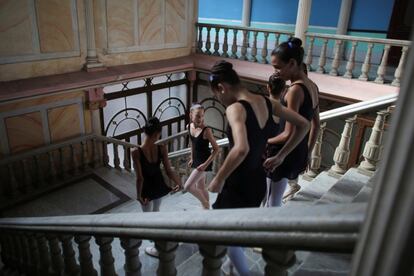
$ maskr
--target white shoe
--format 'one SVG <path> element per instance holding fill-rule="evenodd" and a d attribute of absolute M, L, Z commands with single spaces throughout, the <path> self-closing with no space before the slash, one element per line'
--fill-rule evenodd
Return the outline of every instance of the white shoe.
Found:
<path fill-rule="evenodd" d="M 146 247 L 145 249 L 145 253 L 150 256 L 152 257 L 159 258 L 159 254 L 158 250 L 154 247 Z"/>

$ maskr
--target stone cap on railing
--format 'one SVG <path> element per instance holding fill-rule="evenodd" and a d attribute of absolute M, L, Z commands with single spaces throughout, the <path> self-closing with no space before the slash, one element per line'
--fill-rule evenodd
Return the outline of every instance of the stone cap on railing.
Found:
<path fill-rule="evenodd" d="M 315 205 L 301 204 L 279 208 L 255 208 L 200 211 L 136 213 L 48 217 L 16 218 L 6 218 L 0 219 L 0 230 L 16 230 L 78 234 L 87 234 L 117 237 L 131 237 L 143 239 L 161 240 L 250 246 L 277 246 L 292 249 L 304 249 L 351 252 L 356 243 L 359 231 L 364 218 L 366 204 L 360 203 L 347 204 Z"/>
<path fill-rule="evenodd" d="M 253 31 L 259 32 L 272 33 L 283 34 L 291 36 L 295 35 L 293 31 L 277 30 L 265 29 L 249 27 L 245 27 L 232 25 L 222 25 L 216 24 L 200 23 L 196 23 L 196 26 L 201 27 L 219 28 L 222 29 L 233 29 L 249 31 L 255 32 Z"/>
<path fill-rule="evenodd" d="M 329 34 L 313 33 L 306 33 L 307 38 L 308 37 L 314 37 L 327 39 L 331 40 L 333 39 L 335 40 L 352 41 L 364 42 L 371 43 L 386 44 L 394 46 L 409 46 L 411 45 L 411 41 L 407 40 L 387 39 L 379 38 L 373 38 L 356 36 L 346 35 Z"/>

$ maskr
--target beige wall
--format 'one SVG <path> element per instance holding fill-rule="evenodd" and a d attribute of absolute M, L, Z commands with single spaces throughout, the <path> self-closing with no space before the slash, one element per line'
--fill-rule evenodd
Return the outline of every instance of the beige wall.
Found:
<path fill-rule="evenodd" d="M 65 93 L 5 103 L 0 105 L 0 136 L 2 137 L 0 151 L 0 156 L 9 153 L 15 153 L 31 149 L 75 137 L 92 132 L 91 111 L 87 109 L 85 104 L 86 98 L 86 92 L 82 91 L 75 91 Z"/>
<path fill-rule="evenodd" d="M 84 0 L 3 0 L 0 10 L 0 81 L 19 79 L 56 74 L 81 70 L 85 62 L 87 46 L 86 42 L 87 34 L 85 24 L 85 11 Z M 190 54 L 196 13 L 196 0 L 91 0 L 93 3 L 95 38 L 99 60 L 106 66 L 110 66 L 171 58 Z"/>

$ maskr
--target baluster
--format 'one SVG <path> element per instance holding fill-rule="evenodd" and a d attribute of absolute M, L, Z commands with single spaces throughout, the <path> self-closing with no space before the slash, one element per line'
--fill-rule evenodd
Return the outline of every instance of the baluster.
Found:
<path fill-rule="evenodd" d="M 325 69 L 324 67 L 326 63 L 326 53 L 327 49 L 328 39 L 323 39 L 323 44 L 321 50 L 321 52 L 319 60 L 317 72 L 320 73 L 325 73 Z"/>
<path fill-rule="evenodd" d="M 17 267 L 18 271 L 22 273 L 26 270 L 24 270 L 25 264 L 25 260 L 23 246 L 22 241 L 19 234 L 14 233 L 12 239 L 13 240 L 16 247 L 14 248 L 16 248 L 17 260 L 16 259 Z"/>
<path fill-rule="evenodd" d="M 18 187 L 19 185 L 17 179 L 16 179 L 13 167 L 13 163 L 9 163 L 7 166 L 9 175 L 9 191 L 5 194 L 8 194 L 13 197 L 14 197 L 20 194 Z"/>
<path fill-rule="evenodd" d="M 81 162 L 82 168 L 85 172 L 87 170 L 89 162 L 88 153 L 87 142 L 88 141 L 85 140 L 81 141 L 81 154 L 82 158 Z"/>
<path fill-rule="evenodd" d="M 241 54 L 240 59 L 243 60 L 248 60 L 247 56 L 245 55 L 247 55 L 248 39 L 248 34 L 247 30 L 243 30 L 242 32 L 243 34 L 243 38 L 241 50 Z"/>
<path fill-rule="evenodd" d="M 305 63 L 307 67 L 308 72 L 310 72 L 312 70 L 313 50 L 314 42 L 315 38 L 313 37 L 309 37 L 309 45 L 308 47 L 306 59 Z"/>
<path fill-rule="evenodd" d="M 141 240 L 136 239 L 122 238 L 121 241 L 121 245 L 125 252 L 125 263 L 124 267 L 125 273 L 126 276 L 140 276 L 141 274 L 140 270 L 142 265 L 139 258 L 139 247 L 141 246 L 142 242 Z"/>
<path fill-rule="evenodd" d="M 219 27 L 215 27 L 215 35 L 214 50 L 213 55 L 216 56 L 220 56 L 220 55 L 219 51 L 218 51 L 220 47 L 219 40 L 219 33 L 220 29 Z"/>
<path fill-rule="evenodd" d="M 345 124 L 344 129 L 341 136 L 340 142 L 338 146 L 335 150 L 334 156 L 333 159 L 335 164 L 331 167 L 330 171 L 339 174 L 343 174 L 347 171 L 347 166 L 350 154 L 350 143 L 353 126 L 355 122 L 356 117 L 352 117 L 345 120 Z"/>
<path fill-rule="evenodd" d="M 259 32 L 255 31 L 253 33 L 253 43 L 251 51 L 252 59 L 253 62 L 257 62 L 257 57 L 256 59 L 257 51 L 257 39 L 258 33 Z"/>
<path fill-rule="evenodd" d="M 100 153 L 99 152 L 97 140 L 94 137 L 93 139 L 93 168 L 98 168 L 101 163 Z"/>
<path fill-rule="evenodd" d="M 332 62 L 331 70 L 329 74 L 333 76 L 338 76 L 338 70 L 340 63 L 340 55 L 343 41 L 341 40 L 336 40 L 335 45 L 335 51 L 334 58 Z"/>
<path fill-rule="evenodd" d="M 202 53 L 203 52 L 202 49 L 203 45 L 202 34 L 203 26 L 198 26 L 199 30 L 199 35 L 198 42 L 197 46 L 198 45 L 197 51 L 198 53 Z"/>
<path fill-rule="evenodd" d="M 124 145 L 123 147 L 124 151 L 124 156 L 123 165 L 125 169 L 126 170 L 130 172 L 131 170 L 130 155 L 130 151 L 128 146 Z"/>
<path fill-rule="evenodd" d="M 210 37 L 210 33 L 211 27 L 207 26 L 207 36 L 205 46 L 206 49 L 205 54 L 210 55 L 211 55 L 211 51 L 210 50 L 211 46 Z"/>
<path fill-rule="evenodd" d="M 67 176 L 67 171 L 65 163 L 64 148 L 62 147 L 63 148 L 59 148 L 59 152 L 60 168 L 61 172 L 60 173 L 62 179 L 65 179 Z"/>
<path fill-rule="evenodd" d="M 312 178 L 316 177 L 319 171 L 322 159 L 321 152 L 323 139 L 323 135 L 326 127 L 326 123 L 325 122 L 320 125 L 320 129 L 313 149 L 311 154 L 311 158 L 309 166 L 309 170 L 306 173 L 306 175 Z"/>
<path fill-rule="evenodd" d="M 23 270 L 27 275 L 31 275 L 32 270 L 32 262 L 30 254 L 30 250 L 28 240 L 26 236 L 22 233 L 19 233 L 19 238 L 21 242 L 22 253 L 23 266 Z"/>
<path fill-rule="evenodd" d="M 56 235 L 51 234 L 47 234 L 46 237 L 48 241 L 50 250 L 51 267 L 52 269 L 51 274 L 54 275 L 61 275 L 63 272 L 64 266 L 64 262 L 61 249 Z"/>
<path fill-rule="evenodd" d="M 31 191 L 33 187 L 32 186 L 32 180 L 31 173 L 27 159 L 23 159 L 22 162 L 23 171 L 24 185 L 23 189 L 24 193 L 27 193 Z"/>
<path fill-rule="evenodd" d="M 35 155 L 34 158 L 37 174 L 37 185 L 40 187 L 44 186 L 45 182 L 43 170 L 41 164 L 41 162 L 40 155 Z"/>
<path fill-rule="evenodd" d="M 268 38 L 269 34 L 268 32 L 264 32 L 264 38 L 263 47 L 261 51 L 261 54 L 262 58 L 261 63 L 266 64 L 268 63 L 267 59 L 268 51 Z"/>
<path fill-rule="evenodd" d="M 75 145 L 71 144 L 73 145 L 70 145 L 71 153 L 72 172 L 74 175 L 78 175 L 79 173 L 79 166 L 77 158 L 76 153 Z"/>
<path fill-rule="evenodd" d="M 46 238 L 44 234 L 36 234 L 37 248 L 38 246 L 39 255 L 40 275 L 48 275 L 48 274 L 51 269 L 51 262 L 49 250 L 47 245 Z"/>
<path fill-rule="evenodd" d="M 233 29 L 233 38 L 232 49 L 232 53 L 231 57 L 236 59 L 238 58 L 237 53 L 237 48 L 238 50 L 237 43 L 237 35 L 238 31 L 237 29 Z"/>
<path fill-rule="evenodd" d="M 159 265 L 157 271 L 157 275 L 164 275 L 169 276 L 176 275 L 177 271 L 175 265 L 175 252 L 178 246 L 178 243 L 174 242 L 160 241 L 155 241 L 155 246 L 159 253 Z"/>
<path fill-rule="evenodd" d="M 55 182 L 57 179 L 57 175 L 56 164 L 54 160 L 53 153 L 54 152 L 48 152 L 48 159 L 49 167 L 48 165 L 49 173 L 49 178 L 50 182 Z"/>
<path fill-rule="evenodd" d="M 383 148 L 382 143 L 386 118 L 389 114 L 389 112 L 385 110 L 377 112 L 377 116 L 370 136 L 368 142 L 366 142 L 365 147 L 363 151 L 363 155 L 364 159 L 360 164 L 359 168 L 364 169 L 370 171 L 375 171 L 377 164 L 380 160 L 382 153 Z"/>
<path fill-rule="evenodd" d="M 202 275 L 215 276 L 219 276 L 223 275 L 221 273 L 222 259 L 225 255 L 227 250 L 227 248 L 223 246 L 209 245 L 203 244 L 199 244 L 199 249 L 200 253 L 203 257 L 203 270 Z"/>
<path fill-rule="evenodd" d="M 355 64 L 356 46 L 357 48 L 358 42 L 356 41 L 352 41 L 352 46 L 350 54 L 346 67 L 346 71 L 344 75 L 345 78 L 353 78 L 353 71 Z"/>
<path fill-rule="evenodd" d="M 109 162 L 108 147 L 108 143 L 107 141 L 103 141 L 103 162 L 104 166 L 109 166 Z"/>
<path fill-rule="evenodd" d="M 405 65 L 406 57 L 408 49 L 408 46 L 404 46 L 402 49 L 402 54 L 397 68 L 394 75 L 394 80 L 392 81 L 392 85 L 395 86 L 400 86 L 400 80 L 403 73 L 404 65 Z"/>
<path fill-rule="evenodd" d="M 15 240 L 11 233 L 7 233 L 7 234 L 5 237 L 6 242 L 8 245 L 10 255 L 8 256 L 10 263 L 10 267 L 14 269 L 15 270 L 19 271 L 20 266 L 19 259 L 21 256 L 18 251 L 18 245 L 16 242 L 16 238 Z M 3 253 L 3 249 L 2 247 L 2 251 Z"/>
<path fill-rule="evenodd" d="M 280 34 L 279 33 L 275 33 L 275 43 L 274 48 L 276 49 L 278 47 L 280 38 Z"/>
<path fill-rule="evenodd" d="M 114 167 L 119 170 L 121 170 L 120 163 L 120 161 L 118 149 L 118 145 L 114 143 L 113 144 L 114 161 Z"/>
<path fill-rule="evenodd" d="M 63 235 L 58 237 L 62 243 L 62 247 L 64 264 L 64 270 L 66 275 L 78 275 L 80 271 L 80 268 L 77 263 L 75 257 L 75 252 L 73 248 L 72 241 L 73 236 L 71 235 Z"/>
<path fill-rule="evenodd" d="M 91 252 L 90 251 L 90 244 L 91 236 L 85 236 L 81 235 L 83 236 L 75 236 L 75 238 L 74 239 L 78 246 L 79 254 L 78 260 L 79 259 L 81 273 L 79 274 L 82 276 L 95 276 L 98 274 L 96 270 L 93 265 L 92 256 Z"/>
<path fill-rule="evenodd" d="M 100 262 L 99 260 L 101 272 L 100 270 L 101 275 L 110 276 L 115 276 L 117 275 L 115 271 L 114 263 L 114 259 L 112 253 L 112 248 L 111 243 L 113 242 L 113 238 L 111 237 L 96 237 L 96 243 L 98 244 L 100 253 Z"/>
<path fill-rule="evenodd" d="M 3 270 L 6 270 L 14 268 L 13 261 L 13 259 L 12 261 L 14 255 L 12 251 L 12 247 L 10 243 L 9 242 L 9 236 L 3 232 L 0 232 L 1 255 L 1 261 L 3 264 L 4 265 Z"/>
<path fill-rule="evenodd" d="M 224 40 L 222 48 L 223 51 L 222 56 L 226 58 L 228 58 L 229 57 L 228 52 L 228 33 L 229 29 L 228 28 L 224 28 Z"/>
<path fill-rule="evenodd" d="M 386 72 L 386 69 L 387 63 L 390 47 L 388 44 L 384 46 L 384 50 L 380 66 L 378 68 L 377 73 L 377 77 L 374 82 L 382 84 L 384 83 L 384 76 Z"/>
<path fill-rule="evenodd" d="M 30 258 L 31 261 L 30 266 L 30 271 L 31 271 L 30 275 L 41 275 L 40 272 L 41 271 L 40 267 L 39 248 L 38 248 L 36 239 L 34 233 L 29 233 L 25 235 L 28 242 Z"/>
<path fill-rule="evenodd" d="M 274 250 L 267 248 L 263 248 L 262 253 L 263 258 L 266 262 L 265 271 L 265 275 L 269 275 L 288 276 L 288 268 L 294 265 L 296 261 L 296 257 L 293 251 L 289 250 L 289 251 Z"/>
<path fill-rule="evenodd" d="M 360 80 L 367 81 L 369 77 L 368 75 L 371 65 L 372 47 L 373 49 L 374 44 L 372 43 L 368 43 L 368 48 L 363 65 L 362 64 L 361 74 L 358 79 Z"/>

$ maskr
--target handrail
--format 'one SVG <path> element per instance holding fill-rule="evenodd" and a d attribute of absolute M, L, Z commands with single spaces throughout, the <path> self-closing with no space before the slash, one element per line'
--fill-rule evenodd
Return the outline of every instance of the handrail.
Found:
<path fill-rule="evenodd" d="M 354 41 L 371 43 L 375 43 L 388 44 L 394 46 L 409 46 L 411 45 L 411 41 L 407 40 L 387 39 L 379 38 L 374 38 L 362 37 L 347 35 L 328 34 L 314 33 L 306 33 L 306 36 L 311 37 L 315 37 L 329 39 L 343 40 L 350 41 Z"/>
<path fill-rule="evenodd" d="M 155 143 L 158 144 L 164 144 L 168 142 L 177 138 L 185 136 L 184 137 L 188 134 L 188 131 L 186 130 L 180 132 L 167 137 L 159 140 Z"/>
<path fill-rule="evenodd" d="M 117 237 L 119 236 L 159 240 L 211 243 L 226 245 L 226 244 L 252 246 L 282 246 L 294 249 L 330 250 L 351 252 L 356 243 L 360 227 L 363 221 L 366 207 L 366 203 L 354 203 L 350 204 L 333 204 L 328 207 L 319 205 L 301 205 L 287 206 L 283 208 L 257 208 L 205 211 L 173 212 L 107 214 L 51 217 L 9 218 L 0 218 L 0 230 L 12 230 L 39 231 L 47 233 L 93 234 Z"/>
<path fill-rule="evenodd" d="M 366 112 L 380 108 L 391 104 L 397 101 L 398 95 L 396 92 L 395 94 L 379 97 L 375 99 L 356 103 L 341 107 L 330 110 L 320 113 L 320 121 L 325 122 L 334 119 L 341 118 L 347 116 L 351 116 L 362 112 Z"/>
<path fill-rule="evenodd" d="M 207 24 L 209 23 L 196 23 L 196 26 L 203 27 L 219 28 L 224 29 L 224 28 L 229 29 L 235 29 L 240 30 L 253 31 L 271 33 L 275 33 L 288 35 L 292 35 L 295 33 L 291 31 L 277 30 L 264 29 L 258 28 L 246 27 L 231 25 Z"/>

